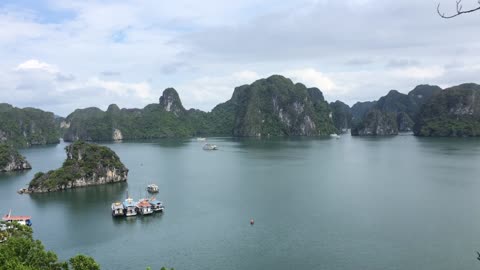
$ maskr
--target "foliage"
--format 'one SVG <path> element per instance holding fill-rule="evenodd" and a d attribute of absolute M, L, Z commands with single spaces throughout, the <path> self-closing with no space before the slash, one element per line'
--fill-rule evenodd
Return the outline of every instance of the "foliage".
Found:
<path fill-rule="evenodd" d="M 69 263 L 59 261 L 57 255 L 51 251 L 46 251 L 41 241 L 33 239 L 32 230 L 30 227 L 16 223 L 10 223 L 0 222 L 0 224 L 5 225 L 7 229 L 0 231 L 0 239 L 7 239 L 0 243 L 0 269 L 11 270 L 66 270 L 70 269 L 75 270 L 98 270 L 100 267 L 93 258 L 83 255 L 78 255 L 70 259 Z"/>
<path fill-rule="evenodd" d="M 116 153 L 107 147 L 81 141 L 76 141 L 65 148 L 67 154 L 67 158 L 64 162 L 62 167 L 56 170 L 52 170 L 46 173 L 36 173 L 29 185 L 29 188 L 41 188 L 54 189 L 60 186 L 64 186 L 75 180 L 83 177 L 88 178 L 94 175 L 101 176 L 106 173 L 106 169 L 119 171 L 121 173 L 127 171 L 126 167 L 122 163 Z"/>
<path fill-rule="evenodd" d="M 25 158 L 21 155 L 19 154 L 17 150 L 10 145 L 6 144 L 0 144 L 0 170 L 6 166 L 9 163 L 15 160 L 18 161 L 25 161 Z"/>
<path fill-rule="evenodd" d="M 100 269 L 100 265 L 98 263 L 97 264 L 93 258 L 80 254 L 76 256 L 69 259 L 69 263 L 73 270 L 98 270 Z"/>
<path fill-rule="evenodd" d="M 38 109 L 30 108 L 24 108 L 22 109 L 14 107 L 6 103 L 0 104 L 0 141 L 19 147 L 24 147 L 32 145 L 37 145 L 59 143 L 59 130 L 56 124 L 54 114 L 50 112 L 46 112 Z"/>
<path fill-rule="evenodd" d="M 330 107 L 332 111 L 332 119 L 335 126 L 340 133 L 341 131 L 345 129 L 349 129 L 352 125 L 352 113 L 350 107 L 346 104 L 342 102 L 337 100 L 336 102 L 330 103 Z"/>
<path fill-rule="evenodd" d="M 113 140 L 113 131 L 119 130 L 124 140 L 175 137 L 206 136 L 254 136 L 258 134 L 274 136 L 302 135 L 302 125 L 307 116 L 315 125 L 315 130 L 306 135 L 325 135 L 336 131 L 329 116 L 330 110 L 329 105 L 324 101 L 322 93 L 316 88 L 307 89 L 303 84 L 293 84 L 292 81 L 281 76 L 274 76 L 255 82 L 251 85 L 240 86 L 236 88 L 230 101 L 217 105 L 210 113 L 192 109 L 187 111 L 183 107 L 176 91 L 172 87 L 165 90 L 158 104 L 151 104 L 142 109 L 120 109 L 115 105 L 111 105 L 105 113 L 97 108 L 89 108 L 75 111 L 67 117 L 66 121 L 70 123 L 70 127 L 65 133 L 64 140 L 69 141 L 81 140 L 94 141 L 108 141 Z M 286 125 L 278 116 L 278 109 L 282 109 L 292 120 L 291 125 Z M 295 112 L 294 103 L 300 104 L 304 107 L 302 113 Z M 274 105 L 271 98 L 276 98 L 279 103 Z"/>
<path fill-rule="evenodd" d="M 459 136 L 463 137 L 480 136 L 480 86 L 475 84 L 464 84 L 452 88 L 446 89 L 439 94 L 434 96 L 431 100 L 422 107 L 418 120 L 414 128 L 415 135 L 420 136 L 431 136 L 444 137 Z"/>

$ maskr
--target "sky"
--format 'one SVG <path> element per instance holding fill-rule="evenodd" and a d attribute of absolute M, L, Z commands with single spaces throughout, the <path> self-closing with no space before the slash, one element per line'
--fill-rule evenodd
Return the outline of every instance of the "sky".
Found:
<path fill-rule="evenodd" d="M 19 107 L 37 107 L 65 117 L 75 109 L 95 106 L 105 110 L 112 102 L 123 108 L 142 108 L 148 104 L 157 102 L 165 88 L 173 87 L 178 91 L 185 107 L 209 111 L 216 105 L 229 99 L 235 87 L 275 74 L 280 74 L 311 87 L 319 87 L 329 102 L 340 100 L 350 105 L 358 101 L 376 100 L 393 88 L 405 94 L 419 84 L 435 84 L 444 88 L 466 82 L 480 83 L 480 37 L 478 30 L 480 23 L 480 12 L 468 14 L 448 20 L 440 18 L 436 12 L 437 3 L 447 13 L 455 9 L 455 0 L 261 0 L 224 1 L 220 0 L 178 0 L 174 1 L 152 0 L 98 0 L 0 0 L 0 101 Z M 464 9 L 478 6 L 477 0 L 463 0 Z"/>

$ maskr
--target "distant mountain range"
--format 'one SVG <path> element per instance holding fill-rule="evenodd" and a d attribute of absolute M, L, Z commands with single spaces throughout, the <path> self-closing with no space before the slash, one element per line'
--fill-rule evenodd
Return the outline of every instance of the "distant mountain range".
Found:
<path fill-rule="evenodd" d="M 28 108 L 20 109 L 7 104 L 0 104 L 0 141 L 22 147 L 41 144 L 58 143 L 61 136 L 66 141 L 105 141 L 161 138 L 168 137 L 217 136 L 257 137 L 282 136 L 319 136 L 351 131 L 352 135 L 361 136 L 376 136 L 395 135 L 401 132 L 412 132 L 418 136 L 480 136 L 480 86 L 475 84 L 464 84 L 443 90 L 439 86 L 419 85 L 407 94 L 392 90 L 376 101 L 358 102 L 351 107 L 340 101 L 327 104 L 319 88 L 308 88 L 300 83 L 294 84 L 291 80 L 279 75 L 274 76 L 235 88 L 231 99 L 218 105 L 210 112 L 193 109 L 185 110 L 176 89 L 171 88 L 165 89 L 158 103 L 148 105 L 142 109 L 121 109 L 115 104 L 110 105 L 106 112 L 94 107 L 76 110 L 65 118 L 38 109 Z"/>

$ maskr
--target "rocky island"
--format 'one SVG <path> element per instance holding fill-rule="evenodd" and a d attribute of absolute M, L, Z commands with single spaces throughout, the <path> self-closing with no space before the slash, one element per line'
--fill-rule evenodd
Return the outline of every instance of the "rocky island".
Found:
<path fill-rule="evenodd" d="M 0 144 L 0 172 L 4 172 L 17 171 L 27 170 L 31 169 L 31 166 L 25 158 L 21 155 L 19 153 L 16 149 L 9 145 L 5 144 Z"/>
<path fill-rule="evenodd" d="M 103 184 L 127 181 L 128 170 L 120 160 L 116 153 L 107 147 L 81 141 L 77 141 L 66 147 L 67 158 L 64 162 L 62 167 L 56 170 L 52 170 L 46 173 L 40 172 L 35 174 L 27 189 L 22 190 L 25 193 L 40 193 L 56 191 L 80 187 Z"/>

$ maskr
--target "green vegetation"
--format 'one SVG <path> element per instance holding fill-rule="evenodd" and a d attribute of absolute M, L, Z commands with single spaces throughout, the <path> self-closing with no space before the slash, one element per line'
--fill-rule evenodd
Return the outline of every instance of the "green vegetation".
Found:
<path fill-rule="evenodd" d="M 31 169 L 30 165 L 22 155 L 20 155 L 18 151 L 10 145 L 3 143 L 1 144 L 0 145 L 0 171 L 7 171 L 20 170 Z"/>
<path fill-rule="evenodd" d="M 463 137 L 480 136 L 480 86 L 475 84 L 465 84 L 446 89 L 439 94 L 434 96 L 430 101 L 423 106 L 419 114 L 418 121 L 413 129 L 416 136 L 429 136 L 444 137 L 459 136 Z"/>
<path fill-rule="evenodd" d="M 421 107 L 434 96 L 442 90 L 439 86 L 419 85 L 407 94 L 402 94 L 395 90 L 391 90 L 388 94 L 382 97 L 378 101 L 362 104 L 358 103 L 351 108 L 354 113 L 354 127 L 352 130 L 352 135 L 393 135 L 399 132 L 408 132 L 412 131 L 418 113 Z M 358 108 L 355 107 L 359 104 Z"/>
<path fill-rule="evenodd" d="M 332 111 L 332 119 L 335 126 L 339 132 L 343 132 L 343 131 L 348 129 L 351 128 L 352 124 L 352 113 L 350 107 L 346 104 L 342 102 L 337 100 L 336 102 L 330 103 L 330 107 Z"/>
<path fill-rule="evenodd" d="M 33 239 L 31 228 L 26 226 L 15 223 L 10 223 L 6 224 L 0 221 L 1 224 L 5 225 L 7 229 L 0 231 L 0 238 L 3 242 L 0 242 L 0 268 L 7 270 L 66 270 L 70 269 L 75 270 L 98 270 L 100 267 L 93 258 L 83 255 L 78 255 L 72 258 L 67 262 L 63 262 L 59 261 L 57 255 L 51 251 L 46 251 L 40 240 Z"/>
<path fill-rule="evenodd" d="M 54 114 L 50 112 L 46 112 L 38 109 L 30 108 L 26 108 L 22 109 L 14 107 L 6 103 L 0 104 L 0 142 L 7 143 L 19 147 L 24 147 L 34 145 L 53 144 L 59 142 L 59 130 L 56 124 Z"/>
<path fill-rule="evenodd" d="M 198 110 L 185 110 L 176 91 L 172 88 L 166 89 L 160 99 L 158 104 L 151 104 L 142 109 L 120 109 L 115 105 L 110 105 L 106 113 L 97 108 L 77 110 L 68 116 L 65 121 L 71 125 L 64 134 L 65 141 L 85 140 L 90 141 L 110 141 L 116 139 L 130 140 L 135 139 L 145 139 L 173 137 L 210 136 L 254 136 L 325 135 L 337 131 L 329 117 L 330 109 L 321 92 L 315 88 L 307 88 L 301 84 L 295 84 L 290 80 L 280 76 L 272 76 L 268 78 L 257 81 L 250 85 L 241 86 L 236 88 L 230 100 L 217 106 L 210 112 L 205 112 Z"/>
<path fill-rule="evenodd" d="M 67 158 L 64 162 L 62 167 L 56 170 L 52 170 L 46 173 L 36 173 L 33 179 L 30 183 L 28 189 L 33 192 L 36 190 L 51 191 L 62 189 L 72 185 L 72 181 L 82 178 L 85 179 L 95 179 L 101 177 L 106 177 L 107 171 L 116 171 L 119 176 L 125 175 L 125 180 L 128 171 L 119 158 L 112 150 L 107 147 L 89 143 L 82 141 L 77 141 L 66 147 Z"/>

